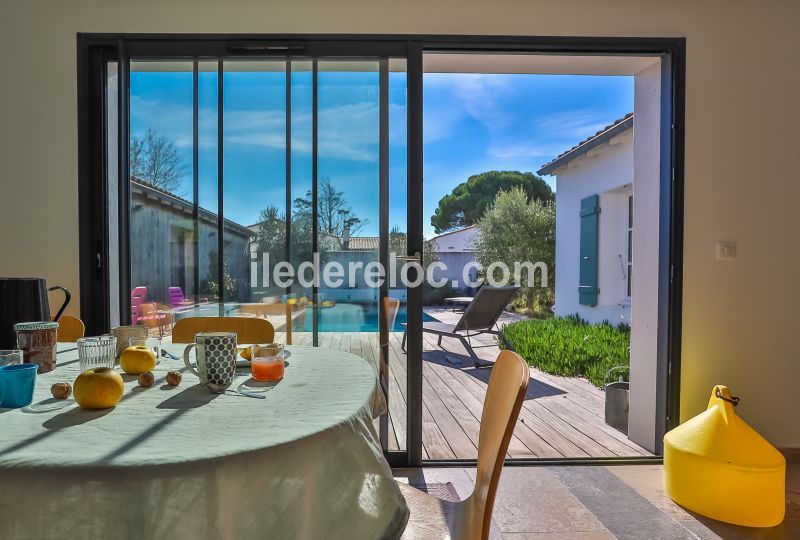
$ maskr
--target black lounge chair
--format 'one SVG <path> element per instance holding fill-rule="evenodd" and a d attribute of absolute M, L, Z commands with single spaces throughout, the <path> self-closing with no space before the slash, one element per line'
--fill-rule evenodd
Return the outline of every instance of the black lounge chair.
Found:
<path fill-rule="evenodd" d="M 486 333 L 499 335 L 499 330 L 494 329 L 500 317 L 519 289 L 519 286 L 511 286 L 499 287 L 483 286 L 466 308 L 461 318 L 455 325 L 439 322 L 423 322 L 423 332 L 437 334 L 439 346 L 443 337 L 450 337 L 459 339 L 473 360 L 476 367 L 491 367 L 493 363 L 480 360 L 475 353 L 470 337 Z M 406 336 L 406 330 L 404 333 L 401 347 L 405 352 Z"/>

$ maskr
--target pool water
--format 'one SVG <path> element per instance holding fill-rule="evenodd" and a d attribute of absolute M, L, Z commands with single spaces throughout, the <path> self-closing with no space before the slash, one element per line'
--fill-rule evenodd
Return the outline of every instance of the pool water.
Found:
<path fill-rule="evenodd" d="M 379 311 L 377 306 L 359 304 L 364 317 L 343 317 L 336 309 L 338 305 L 331 308 L 319 310 L 319 332 L 379 332 Z M 407 322 L 407 310 L 405 306 L 401 306 L 398 311 L 394 327 L 389 331 L 402 332 L 406 329 L 401 325 Z M 293 329 L 299 332 L 312 332 L 312 315 L 309 309 L 303 325 Z M 434 322 L 438 320 L 423 311 L 422 318 L 423 322 Z M 350 306 L 355 304 L 344 304 Z"/>

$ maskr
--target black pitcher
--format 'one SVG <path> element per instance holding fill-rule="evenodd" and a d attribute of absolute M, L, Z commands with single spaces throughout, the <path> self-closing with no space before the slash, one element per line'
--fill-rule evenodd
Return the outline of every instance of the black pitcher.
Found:
<path fill-rule="evenodd" d="M 65 301 L 52 320 L 57 321 L 68 305 L 71 299 L 71 294 L 66 288 L 59 286 L 47 288 L 45 278 L 9 278 L 1 277 L 0 282 L 0 349 L 17 349 L 14 324 L 21 322 L 50 321 L 50 312 L 47 291 L 60 290 L 65 293 Z"/>

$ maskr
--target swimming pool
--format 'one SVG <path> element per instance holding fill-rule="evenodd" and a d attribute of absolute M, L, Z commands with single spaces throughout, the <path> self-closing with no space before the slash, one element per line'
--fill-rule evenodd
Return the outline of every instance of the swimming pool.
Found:
<path fill-rule="evenodd" d="M 379 314 L 377 305 L 355 304 L 338 304 L 330 308 L 320 309 L 319 314 L 318 331 L 323 332 L 379 332 Z M 394 327 L 389 331 L 402 332 L 406 329 L 401 324 L 407 322 L 407 311 L 405 306 L 401 306 L 398 311 Z M 309 309 L 304 324 L 293 329 L 299 332 L 312 332 L 312 314 Z M 438 320 L 423 311 L 422 318 L 424 323 Z"/>

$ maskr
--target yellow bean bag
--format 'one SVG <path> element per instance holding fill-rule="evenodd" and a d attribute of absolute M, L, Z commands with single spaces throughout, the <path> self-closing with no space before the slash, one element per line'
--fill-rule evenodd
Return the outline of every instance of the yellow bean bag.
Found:
<path fill-rule="evenodd" d="M 737 415 L 733 408 L 738 402 L 726 386 L 714 386 L 707 410 L 667 433 L 664 438 L 664 481 L 667 494 L 677 503 L 692 511 L 723 522 L 752 527 L 768 527 L 780 524 L 784 520 L 785 506 L 785 459 L 782 454 Z"/>

